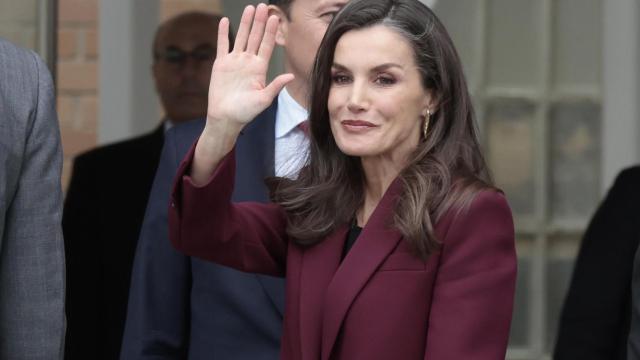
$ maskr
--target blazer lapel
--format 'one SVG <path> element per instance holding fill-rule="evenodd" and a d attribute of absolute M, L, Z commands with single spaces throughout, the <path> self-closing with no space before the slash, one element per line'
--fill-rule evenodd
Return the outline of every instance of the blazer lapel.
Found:
<path fill-rule="evenodd" d="M 303 251 L 300 278 L 299 310 L 300 318 L 300 340 L 302 359 L 317 359 L 321 349 L 322 321 L 324 302 L 327 287 L 335 275 L 340 263 L 340 258 L 348 229 L 346 225 L 338 229 L 331 235 L 319 243 Z"/>
<path fill-rule="evenodd" d="M 321 355 L 322 360 L 329 359 L 339 331 L 348 309 L 358 294 L 382 262 L 393 250 L 401 239 L 401 234 L 393 227 L 392 223 L 396 200 L 401 190 L 401 183 L 396 179 L 388 189 L 371 216 L 359 237 L 343 261 L 329 285 L 324 299 L 322 344 Z"/>

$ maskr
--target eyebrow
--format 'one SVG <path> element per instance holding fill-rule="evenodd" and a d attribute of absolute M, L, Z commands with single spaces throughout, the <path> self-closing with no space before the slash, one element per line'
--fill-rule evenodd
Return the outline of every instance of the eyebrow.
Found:
<path fill-rule="evenodd" d="M 404 70 L 404 66 L 394 63 L 386 63 L 376 66 L 370 70 L 375 71 L 381 71 L 386 70 L 390 68 L 398 68 Z M 345 66 L 334 62 L 332 66 L 334 68 L 338 70 L 350 70 Z"/>

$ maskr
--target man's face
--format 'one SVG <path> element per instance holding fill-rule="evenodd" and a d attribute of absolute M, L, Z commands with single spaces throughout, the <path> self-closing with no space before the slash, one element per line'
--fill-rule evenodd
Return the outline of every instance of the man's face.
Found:
<path fill-rule="evenodd" d="M 156 58 L 153 67 L 153 74 L 157 91 L 168 118 L 175 122 L 181 122 L 206 116 L 208 89 L 212 65 L 215 58 L 217 33 L 217 22 L 204 18 L 195 18 L 193 19 L 185 19 L 169 24 L 159 36 L 155 48 Z"/>
<path fill-rule="evenodd" d="M 310 75 L 318 48 L 329 24 L 335 15 L 350 0 L 294 0 L 290 7 L 289 18 L 283 20 L 287 23 L 284 26 L 283 37 L 279 44 L 284 46 L 288 69 L 285 70 L 293 73 L 297 79 L 308 79 Z"/>

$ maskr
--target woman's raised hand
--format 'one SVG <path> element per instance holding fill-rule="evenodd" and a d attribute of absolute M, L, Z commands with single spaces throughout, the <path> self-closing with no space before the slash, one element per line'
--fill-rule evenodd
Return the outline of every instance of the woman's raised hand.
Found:
<path fill-rule="evenodd" d="M 292 74 L 284 74 L 275 78 L 270 84 L 265 84 L 269 62 L 275 45 L 275 39 L 278 23 L 277 16 L 268 17 L 268 7 L 264 4 L 259 4 L 256 8 L 249 6 L 244 10 L 233 49 L 229 52 L 229 22 L 227 18 L 220 20 L 217 44 L 217 55 L 213 66 L 209 90 L 207 120 L 208 125 L 214 122 L 227 122 L 227 126 L 236 126 L 240 129 L 268 107 L 283 87 L 294 78 Z"/>
<path fill-rule="evenodd" d="M 207 118 L 205 128 L 196 145 L 191 171 L 191 177 L 195 184 L 205 184 L 220 161 L 233 147 L 242 128 L 269 106 L 283 87 L 294 78 L 292 74 L 284 74 L 277 77 L 267 86 L 266 81 L 268 66 L 275 44 L 275 38 L 279 19 L 275 16 L 268 17 L 268 8 L 264 3 L 255 7 L 249 6 L 244 10 L 233 50 L 229 51 L 229 21 L 226 17 L 220 21 L 218 33 L 217 54 L 212 71 L 209 90 Z"/>

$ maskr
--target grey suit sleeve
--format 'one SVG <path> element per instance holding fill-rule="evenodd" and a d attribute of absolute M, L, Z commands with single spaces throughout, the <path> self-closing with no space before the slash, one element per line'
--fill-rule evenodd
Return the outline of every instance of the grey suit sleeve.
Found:
<path fill-rule="evenodd" d="M 632 302 L 631 317 L 632 315 L 630 332 L 628 344 L 628 360 L 640 360 L 640 248 L 637 249 L 635 257 L 633 274 L 632 287 Z"/>
<path fill-rule="evenodd" d="M 59 129 L 55 109 L 54 91 L 51 76 L 42 60 L 30 51 L 23 79 L 33 79 L 33 88 L 37 89 L 35 100 L 24 128 L 25 139 L 9 139 L 16 142 L 23 141 L 21 159 L 17 164 L 17 182 L 6 208 L 4 233 L 2 237 L 0 259 L 0 359 L 62 359 L 65 326 L 64 311 L 64 255 L 61 227 L 61 211 L 62 197 L 60 181 L 62 158 Z M 16 103 L 32 98 L 23 93 L 15 94 Z M 15 90 L 17 93 L 23 84 L 17 84 Z"/>

